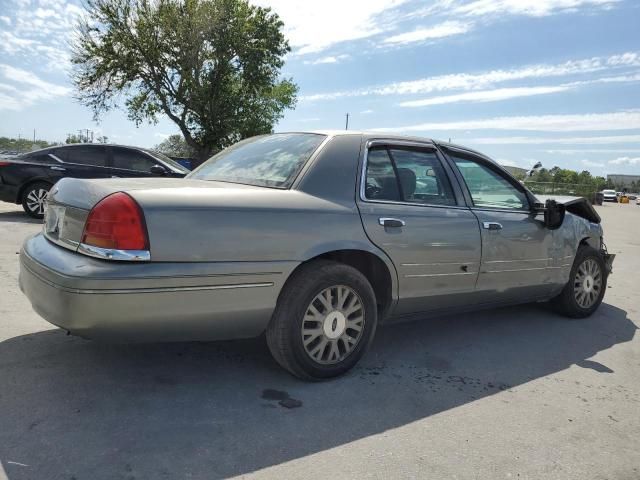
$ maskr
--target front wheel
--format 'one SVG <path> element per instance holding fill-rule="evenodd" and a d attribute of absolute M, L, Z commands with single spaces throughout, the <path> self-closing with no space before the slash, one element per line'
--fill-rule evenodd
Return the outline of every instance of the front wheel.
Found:
<path fill-rule="evenodd" d="M 23 194 L 22 205 L 25 212 L 29 215 L 34 218 L 42 219 L 44 216 L 46 204 L 46 199 L 51 186 L 50 184 L 43 182 L 36 182 L 26 188 Z"/>
<path fill-rule="evenodd" d="M 353 367 L 364 354 L 374 336 L 377 324 L 377 311 L 374 291 L 365 276 L 353 267 L 335 262 L 322 260 L 312 262 L 299 268 L 286 283 L 279 297 L 277 306 L 267 330 L 267 342 L 272 355 L 280 365 L 297 377 L 307 380 L 321 380 L 341 375 Z"/>
<path fill-rule="evenodd" d="M 602 255 L 594 248 L 587 246 L 580 246 L 577 253 L 572 267 L 569 281 L 565 286 L 563 290 L 552 302 L 558 312 L 572 318 L 582 318 L 590 316 L 601 304 L 606 290 L 608 273 Z"/>

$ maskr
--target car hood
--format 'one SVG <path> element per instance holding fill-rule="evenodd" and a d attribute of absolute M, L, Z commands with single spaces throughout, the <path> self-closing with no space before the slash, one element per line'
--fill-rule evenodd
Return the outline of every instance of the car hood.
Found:
<path fill-rule="evenodd" d="M 536 197 L 544 204 L 548 200 L 553 200 L 565 206 L 566 211 L 583 218 L 591 222 L 599 224 L 601 222 L 601 218 L 588 200 L 583 197 L 565 196 L 541 195 Z"/>

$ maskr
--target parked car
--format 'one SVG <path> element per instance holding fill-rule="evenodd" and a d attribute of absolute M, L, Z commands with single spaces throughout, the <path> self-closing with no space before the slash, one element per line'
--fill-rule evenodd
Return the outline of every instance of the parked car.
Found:
<path fill-rule="evenodd" d="M 600 306 L 614 256 L 606 253 L 599 215 L 584 198 L 564 197 L 553 200 L 535 196 L 505 170 L 482 154 L 462 147 L 416 138 L 346 132 L 342 133 L 288 133 L 254 137 L 226 149 L 181 180 L 163 178 L 93 180 L 64 178 L 50 192 L 43 232 L 26 239 L 21 252 L 20 286 L 38 313 L 48 321 L 82 337 L 121 341 L 208 340 L 253 337 L 264 333 L 273 356 L 286 370 L 303 379 L 323 379 L 344 373 L 357 363 L 371 342 L 379 324 L 534 301 L 550 301 L 568 317 L 587 317 Z"/>
<path fill-rule="evenodd" d="M 152 176 L 184 177 L 189 171 L 178 163 L 159 153 L 139 148 L 116 145 L 90 144 L 75 144 L 48 148 L 25 154 L 14 159 L 0 159 L 0 201 L 21 204 L 27 214 L 38 219 L 43 217 L 47 193 L 58 180 L 68 177 L 81 178 L 147 177 Z"/>
<path fill-rule="evenodd" d="M 604 201 L 608 201 L 617 202 L 618 200 L 618 196 L 615 190 L 606 189 L 602 191 Z"/>

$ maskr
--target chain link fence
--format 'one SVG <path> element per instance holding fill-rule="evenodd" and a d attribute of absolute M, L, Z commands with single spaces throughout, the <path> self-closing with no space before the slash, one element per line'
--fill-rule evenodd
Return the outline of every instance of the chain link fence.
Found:
<path fill-rule="evenodd" d="M 591 184 L 559 184 L 551 182 L 542 182 L 526 181 L 525 186 L 535 194 L 546 195 L 563 195 L 583 197 L 589 200 L 592 204 L 596 202 L 596 196 L 597 190 L 595 186 Z"/>

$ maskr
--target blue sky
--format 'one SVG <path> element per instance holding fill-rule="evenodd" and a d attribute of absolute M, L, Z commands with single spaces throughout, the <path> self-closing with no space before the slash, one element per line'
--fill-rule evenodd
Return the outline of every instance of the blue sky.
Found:
<path fill-rule="evenodd" d="M 276 130 L 344 128 L 345 113 L 349 112 L 351 129 L 380 130 L 446 139 L 479 149 L 502 163 L 527 167 L 540 160 L 548 169 L 555 165 L 576 170 L 588 169 L 595 174 L 618 173 L 640 173 L 640 0 L 383 0 L 253 0 L 258 4 L 271 7 L 282 16 L 292 48 L 283 73 L 296 81 L 301 89 L 296 110 L 288 111 Z M 68 74 L 69 27 L 81 10 L 79 3 L 54 0 L 0 0 L 0 136 L 32 136 L 34 127 L 39 138 L 62 141 L 68 133 L 87 127 L 117 143 L 151 146 L 177 130 L 169 120 L 136 128 L 121 111 L 110 113 L 94 124 L 89 110 L 75 102 Z"/>

